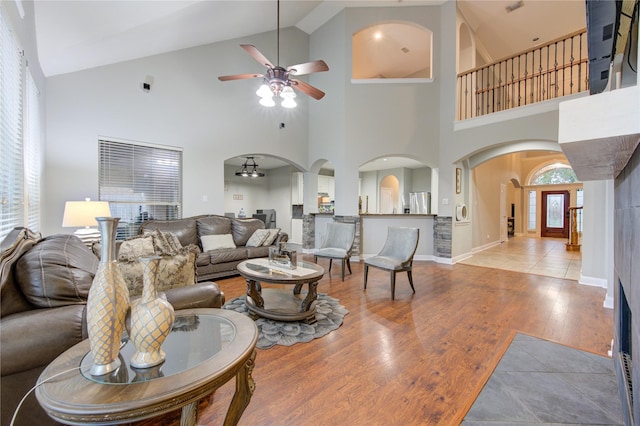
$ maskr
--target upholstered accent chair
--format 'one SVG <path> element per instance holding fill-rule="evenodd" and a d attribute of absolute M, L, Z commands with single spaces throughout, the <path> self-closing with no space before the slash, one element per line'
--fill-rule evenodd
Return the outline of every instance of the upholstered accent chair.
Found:
<path fill-rule="evenodd" d="M 329 258 L 329 272 L 331 271 L 332 261 L 335 259 L 341 261 L 342 267 L 341 275 L 342 281 L 344 281 L 345 271 L 345 264 L 351 274 L 350 258 L 355 238 L 355 224 L 351 224 L 335 222 L 327 223 L 327 225 L 325 237 L 319 249 L 314 255 L 314 261 L 316 264 L 318 258 Z"/>
<path fill-rule="evenodd" d="M 364 269 L 364 288 L 366 291 L 369 266 L 389 271 L 391 284 L 391 299 L 395 300 L 395 281 L 397 272 L 406 271 L 408 276 L 409 283 L 414 293 L 415 293 L 412 277 L 412 262 L 417 248 L 419 237 L 419 229 L 406 227 L 390 227 L 388 229 L 388 235 L 382 250 L 378 255 L 366 259 Z"/>

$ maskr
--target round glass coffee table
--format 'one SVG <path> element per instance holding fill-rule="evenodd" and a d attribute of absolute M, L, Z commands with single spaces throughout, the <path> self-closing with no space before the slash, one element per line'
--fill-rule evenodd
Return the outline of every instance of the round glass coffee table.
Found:
<path fill-rule="evenodd" d="M 296 269 L 289 269 L 271 264 L 268 258 L 260 258 L 244 261 L 237 265 L 238 272 L 247 280 L 247 290 L 246 305 L 249 311 L 259 316 L 282 321 L 303 321 L 310 324 L 316 323 L 315 312 L 316 308 L 315 303 L 317 296 L 317 284 L 324 274 L 324 269 L 317 264 L 305 261 L 298 261 Z M 293 287 L 293 291 L 281 288 L 262 288 L 262 283 L 279 284 Z M 300 293 L 304 284 L 308 284 L 308 291 L 305 295 Z"/>
<path fill-rule="evenodd" d="M 255 386 L 252 376 L 258 331 L 254 322 L 245 315 L 222 309 L 187 309 L 177 311 L 174 327 L 162 346 L 166 354 L 166 361 L 158 366 L 145 369 L 130 368 L 130 359 L 135 351 L 131 342 L 126 342 L 120 351 L 121 367 L 110 374 L 102 376 L 93 376 L 89 373 L 92 363 L 88 339 L 74 346 L 59 356 L 44 370 L 39 379 L 43 384 L 36 389 L 36 397 L 49 416 L 62 423 L 75 425 L 98 424 L 122 424 L 157 416 L 182 407 L 181 425 L 196 425 L 198 401 L 210 394 L 232 378 L 236 377 L 236 389 L 223 424 L 236 425 L 250 400 Z"/>

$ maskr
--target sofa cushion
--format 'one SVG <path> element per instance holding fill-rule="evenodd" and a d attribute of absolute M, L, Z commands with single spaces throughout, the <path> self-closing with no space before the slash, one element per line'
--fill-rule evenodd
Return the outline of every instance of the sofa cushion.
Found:
<path fill-rule="evenodd" d="M 232 225 L 232 229 L 233 239 L 236 246 L 245 246 L 247 242 L 254 232 L 258 229 L 265 229 L 265 223 L 259 219 L 237 219 L 233 218 L 235 219 L 231 219 Z"/>
<path fill-rule="evenodd" d="M 268 229 L 269 233 L 269 234 L 265 240 L 264 240 L 262 245 L 265 246 L 269 246 L 273 244 L 277 238 L 280 231 L 280 228 L 271 228 L 273 229 Z"/>
<path fill-rule="evenodd" d="M 262 246 L 266 238 L 268 238 L 270 234 L 269 230 L 265 229 L 258 229 L 254 231 L 254 232 L 248 240 L 245 247 L 258 247 Z"/>
<path fill-rule="evenodd" d="M 219 235 L 204 235 L 200 237 L 203 249 L 206 252 L 214 250 L 229 249 L 235 249 L 236 247 L 233 240 L 233 236 L 230 234 L 223 234 Z"/>
<path fill-rule="evenodd" d="M 24 295 L 31 304 L 37 307 L 48 308 L 73 304 L 85 304 L 98 266 L 98 259 L 82 241 L 74 235 L 56 234 L 43 239 L 34 246 L 18 260 L 16 267 L 16 280 Z"/>
<path fill-rule="evenodd" d="M 14 228 L 5 238 L 0 245 L 1 250 L 0 263 L 0 315 L 3 317 L 16 313 L 31 309 L 32 307 L 25 298 L 15 279 L 14 272 L 17 261 L 42 238 L 40 233 L 35 233 L 27 228 Z"/>
<path fill-rule="evenodd" d="M 269 255 L 269 247 L 267 246 L 261 246 L 259 247 L 247 247 L 247 258 L 251 259 L 253 258 L 268 257 Z"/>
<path fill-rule="evenodd" d="M 223 216 L 209 216 L 197 219 L 197 232 L 199 237 L 206 235 L 231 234 L 231 219 Z"/>
<path fill-rule="evenodd" d="M 211 257 L 211 264 L 218 264 L 230 262 L 246 260 L 247 258 L 247 249 L 244 247 L 239 247 L 234 249 L 220 250 L 208 252 Z"/>

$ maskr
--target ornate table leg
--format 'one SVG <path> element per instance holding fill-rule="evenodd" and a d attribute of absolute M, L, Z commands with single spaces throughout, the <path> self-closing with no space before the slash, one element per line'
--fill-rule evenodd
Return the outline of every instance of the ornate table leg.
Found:
<path fill-rule="evenodd" d="M 318 281 L 314 282 L 310 282 L 308 285 L 308 292 L 305 298 L 302 302 L 300 308 L 300 312 L 305 312 L 311 310 L 312 303 L 317 299 L 317 289 Z M 316 322 L 315 313 L 310 317 L 305 319 L 305 323 L 312 324 Z"/>
<path fill-rule="evenodd" d="M 255 280 L 246 279 L 247 283 L 247 296 L 251 298 L 256 306 L 262 308 L 264 307 L 264 301 L 260 293 L 261 287 L 259 282 Z"/>
<path fill-rule="evenodd" d="M 293 294 L 295 295 L 299 295 L 301 291 L 302 285 L 304 284 L 299 283 L 294 286 Z"/>
<path fill-rule="evenodd" d="M 180 426 L 196 426 L 198 409 L 198 400 L 182 407 L 181 411 Z"/>
<path fill-rule="evenodd" d="M 236 425 L 249 403 L 255 388 L 255 383 L 252 376 L 256 354 L 255 349 L 244 365 L 239 370 L 236 376 L 236 389 L 224 421 L 224 426 Z"/>

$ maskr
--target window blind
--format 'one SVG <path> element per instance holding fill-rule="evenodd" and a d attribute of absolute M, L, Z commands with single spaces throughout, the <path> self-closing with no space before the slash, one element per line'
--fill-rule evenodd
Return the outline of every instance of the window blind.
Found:
<path fill-rule="evenodd" d="M 5 17 L 0 11 L 0 156 L 2 163 L 0 170 L 0 241 L 15 227 L 24 225 L 25 206 L 23 201 L 24 189 L 24 165 L 22 135 L 23 88 L 23 55 Z"/>
<path fill-rule="evenodd" d="M 116 238 L 122 239 L 135 235 L 141 223 L 146 220 L 153 219 L 167 220 L 181 218 L 182 204 L 182 153 L 180 149 L 109 140 L 99 140 L 99 197 L 101 201 L 109 201 L 113 217 L 121 217 Z"/>
<path fill-rule="evenodd" d="M 26 183 L 26 199 L 27 199 L 25 216 L 27 220 L 28 227 L 32 230 L 40 230 L 40 204 L 41 166 L 41 124 L 39 104 L 39 92 L 31 74 L 27 68 L 26 104 L 25 117 L 24 147 L 25 167 L 24 179 Z"/>

